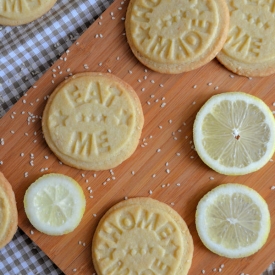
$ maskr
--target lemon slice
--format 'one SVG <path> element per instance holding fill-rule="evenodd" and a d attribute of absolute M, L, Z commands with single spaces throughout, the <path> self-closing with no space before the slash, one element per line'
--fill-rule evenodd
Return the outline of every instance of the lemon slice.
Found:
<path fill-rule="evenodd" d="M 27 217 L 33 226 L 38 230 L 49 235 L 61 235 L 66 234 L 74 230 L 79 224 L 85 211 L 86 203 L 85 197 L 83 191 L 78 183 L 73 179 L 65 175 L 52 173 L 42 176 L 33 183 L 30 186 L 27 190 L 24 197 L 24 205 Z"/>
<path fill-rule="evenodd" d="M 257 252 L 265 243 L 268 237 L 270 230 L 270 214 L 265 200 L 254 190 L 244 185 L 228 183 L 229 184 L 223 184 L 215 188 L 204 196 L 200 201 L 197 207 L 196 214 L 196 227 L 200 238 L 207 248 L 218 255 L 230 258 L 240 258 L 249 256 Z"/>
<path fill-rule="evenodd" d="M 196 117 L 193 128 L 194 145 L 199 156 L 210 168 L 222 174 L 231 175 L 244 175 L 255 171 L 263 167 L 271 158 L 274 153 L 275 147 L 275 122 L 273 114 L 265 103 L 260 99 L 254 96 L 241 92 L 229 92 L 212 96 L 201 108 Z"/>

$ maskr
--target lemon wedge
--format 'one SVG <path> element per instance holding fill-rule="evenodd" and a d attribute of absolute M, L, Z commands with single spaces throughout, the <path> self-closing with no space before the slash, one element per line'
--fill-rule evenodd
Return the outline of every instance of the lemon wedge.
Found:
<path fill-rule="evenodd" d="M 220 185 L 209 192 L 202 198 L 198 204 L 196 212 L 196 226 L 198 234 L 202 242 L 208 249 L 217 254 L 229 258 L 240 258 L 249 256 L 257 252 L 265 243 L 269 235 L 271 223 L 269 210 L 267 204 L 260 194 L 245 185 L 228 183 Z"/>
<path fill-rule="evenodd" d="M 193 135 L 195 148 L 198 154 L 205 164 L 214 170 L 222 174 L 231 175 L 244 175 L 255 171 L 263 167 L 271 158 L 275 150 L 275 120 L 273 115 L 268 106 L 260 99 L 254 96 L 241 92 L 229 92 L 220 94 L 213 96 L 205 103 L 197 114 L 193 128 Z"/>
<path fill-rule="evenodd" d="M 31 224 L 38 230 L 49 235 L 62 235 L 73 231 L 79 224 L 85 211 L 86 203 L 85 197 L 82 189 L 78 183 L 73 179 L 67 176 L 60 174 L 53 173 L 42 176 L 30 185 L 25 194 L 24 199 L 24 206 L 26 214 Z"/>

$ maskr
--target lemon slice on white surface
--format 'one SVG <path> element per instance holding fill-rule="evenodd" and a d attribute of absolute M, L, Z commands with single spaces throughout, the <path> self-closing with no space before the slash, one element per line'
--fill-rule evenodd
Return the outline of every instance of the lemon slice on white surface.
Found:
<path fill-rule="evenodd" d="M 198 154 L 205 164 L 214 170 L 222 174 L 231 175 L 244 175 L 255 171 L 263 167 L 271 158 L 275 150 L 275 120 L 273 115 L 268 106 L 260 99 L 254 96 L 241 92 L 228 92 L 212 96 L 201 108 L 196 117 L 193 128 L 194 145 Z"/>
<path fill-rule="evenodd" d="M 27 190 L 24 197 L 24 205 L 26 214 L 31 224 L 38 230 L 49 235 L 61 235 L 66 234 L 74 230 L 79 224 L 85 211 L 86 203 L 85 197 L 82 189 L 78 183 L 73 179 L 65 175 L 52 173 L 53 174 L 48 174 L 41 177 L 31 184 Z"/>
<path fill-rule="evenodd" d="M 220 185 L 209 192 L 202 198 L 198 204 L 196 212 L 196 226 L 200 239 L 207 248 L 218 255 L 230 258 L 240 258 L 249 256 L 257 252 L 265 243 L 269 235 L 271 223 L 270 220 L 270 215 L 267 204 L 260 194 L 248 187 L 240 184 L 233 184 L 229 183 Z"/>

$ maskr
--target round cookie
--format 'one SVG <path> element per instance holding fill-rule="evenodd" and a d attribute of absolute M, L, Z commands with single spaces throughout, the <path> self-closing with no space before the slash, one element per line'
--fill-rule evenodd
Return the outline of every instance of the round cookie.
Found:
<path fill-rule="evenodd" d="M 16 202 L 14 193 L 10 184 L 1 172 L 0 173 L 0 249 L 3 247 L 12 240 L 13 237 L 16 232 L 18 225 L 18 216 Z"/>
<path fill-rule="evenodd" d="M 227 40 L 221 52 L 217 55 L 217 59 L 229 70 L 237 74 L 249 77 L 256 76 L 267 76 L 275 72 L 275 7 L 273 1 L 232 0 L 232 1 L 227 0 L 230 12 L 230 26 Z"/>
<path fill-rule="evenodd" d="M 196 69 L 204 65 L 213 59 L 222 48 L 227 36 L 229 25 L 229 12 L 225 0 L 131 0 L 127 9 L 125 25 L 127 40 L 132 51 L 138 60 L 146 66 L 153 70 L 161 73 L 174 74 L 180 73 Z"/>
<path fill-rule="evenodd" d="M 0 0 L 0 25 L 14 26 L 21 25 L 28 23 L 40 17 L 47 12 L 53 7 L 57 0 L 18 0 L 14 1 L 8 0 Z"/>
<path fill-rule="evenodd" d="M 107 74 L 88 72 L 90 73 L 79 73 L 67 79 L 56 88 L 50 97 L 43 112 L 42 123 L 42 127 L 46 142 L 50 148 L 63 163 L 76 168 L 86 170 L 107 170 L 115 167 L 131 156 L 137 147 L 141 134 L 144 122 L 144 118 L 141 104 L 138 96 L 131 86 L 119 78 L 111 74 Z"/>
<path fill-rule="evenodd" d="M 185 222 L 177 212 L 166 204 L 154 199 L 144 197 L 125 200 L 111 207 L 101 219 L 96 229 L 92 243 L 92 258 L 97 275 L 118 274 L 155 274 L 184 275 L 188 273 L 191 265 L 193 254 L 193 241 L 188 228 Z"/>

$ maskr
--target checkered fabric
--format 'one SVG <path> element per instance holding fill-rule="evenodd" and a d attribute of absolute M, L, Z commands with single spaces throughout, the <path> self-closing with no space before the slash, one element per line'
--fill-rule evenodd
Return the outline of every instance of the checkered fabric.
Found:
<path fill-rule="evenodd" d="M 114 0 L 58 0 L 54 7 L 43 17 L 23 26 L 15 27 L 8 27 L 0 26 L 0 119 L 8 110 L 45 72 L 71 45 L 94 21 Z M 48 274 L 55 275 L 63 274 L 41 250 L 19 229 L 10 243 L 0 250 L 0 275 L 33 275 L 37 274 L 44 275 Z M 263 275 L 275 275 L 275 261 L 264 273 Z"/>
<path fill-rule="evenodd" d="M 44 73 L 71 45 L 114 0 L 80 0 L 76 1 L 68 0 L 58 0 L 54 7 L 45 15 L 31 23 L 22 26 L 14 27 L 8 27 L 0 26 L 0 118 Z"/>

